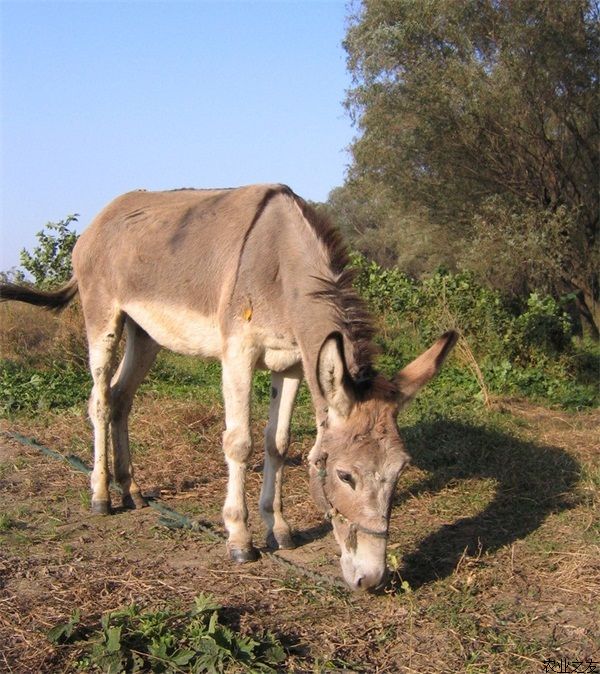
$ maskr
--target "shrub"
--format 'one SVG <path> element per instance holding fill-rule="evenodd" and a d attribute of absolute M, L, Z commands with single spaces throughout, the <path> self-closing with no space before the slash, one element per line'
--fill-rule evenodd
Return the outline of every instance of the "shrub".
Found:
<path fill-rule="evenodd" d="M 541 297 L 534 291 L 527 299 L 527 309 L 514 319 L 516 337 L 525 345 L 540 347 L 547 352 L 564 352 L 568 347 L 571 340 L 573 328 L 569 317 L 551 296 Z"/>
<path fill-rule="evenodd" d="M 599 396 L 590 373 L 597 364 L 588 347 L 582 348 L 573 340 L 572 320 L 559 303 L 551 297 L 531 292 L 522 306 L 502 296 L 500 292 L 482 285 L 470 271 L 453 273 L 440 269 L 427 278 L 417 281 L 397 269 L 386 269 L 356 253 L 351 261 L 356 271 L 356 286 L 378 317 L 381 329 L 380 343 L 385 353 L 378 365 L 389 374 L 398 369 L 447 329 L 457 329 L 462 337 L 457 353 L 459 357 L 450 362 L 449 368 L 456 367 L 457 360 L 482 383 L 497 394 L 524 395 L 574 407 L 593 405 Z"/>
<path fill-rule="evenodd" d="M 48 222 L 45 229 L 36 234 L 39 244 L 31 253 L 24 248 L 21 252 L 20 257 L 21 265 L 32 275 L 36 285 L 45 289 L 64 283 L 69 280 L 72 274 L 71 255 L 78 237 L 77 233 L 68 226 L 72 223 L 77 221 L 77 215 L 69 215 L 62 221 L 56 223 Z"/>

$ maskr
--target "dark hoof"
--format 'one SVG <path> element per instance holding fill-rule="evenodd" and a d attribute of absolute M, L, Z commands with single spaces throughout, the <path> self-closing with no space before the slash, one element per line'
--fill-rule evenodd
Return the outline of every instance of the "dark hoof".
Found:
<path fill-rule="evenodd" d="M 112 512 L 110 501 L 92 501 L 91 506 L 91 510 L 94 514 L 107 515 L 111 514 L 111 510 Z"/>
<path fill-rule="evenodd" d="M 142 497 L 140 493 L 134 493 L 123 496 L 122 501 L 122 507 L 128 509 L 140 509 L 148 506 L 146 499 Z"/>
<path fill-rule="evenodd" d="M 256 548 L 252 547 L 248 549 L 229 549 L 229 556 L 231 560 L 239 564 L 244 563 L 257 561 L 259 558 L 259 554 Z"/>
<path fill-rule="evenodd" d="M 295 549 L 296 545 L 293 540 L 292 536 L 288 533 L 284 534 L 280 534 L 276 536 L 271 532 L 267 537 L 266 542 L 267 546 L 271 549 L 275 550 L 280 549 Z"/>

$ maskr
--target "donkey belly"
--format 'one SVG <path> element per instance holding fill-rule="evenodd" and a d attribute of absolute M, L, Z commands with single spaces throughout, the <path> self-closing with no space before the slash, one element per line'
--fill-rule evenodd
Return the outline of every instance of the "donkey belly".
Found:
<path fill-rule="evenodd" d="M 159 344 L 163 347 L 178 353 L 189 355 L 196 355 L 208 358 L 220 358 L 222 353 L 222 340 L 216 317 L 205 316 L 182 305 L 135 301 L 123 305 L 123 310 Z"/>
<path fill-rule="evenodd" d="M 301 360 L 300 352 L 295 349 L 266 349 L 261 360 L 259 362 L 259 366 L 275 372 L 282 372 L 299 363 Z"/>
<path fill-rule="evenodd" d="M 276 372 L 282 372 L 301 362 L 301 354 L 297 343 L 293 337 L 282 334 L 275 334 L 269 330 L 258 330 L 253 333 L 254 340 L 258 347 L 259 357 L 257 362 L 257 366 L 262 369 L 267 369 Z"/>

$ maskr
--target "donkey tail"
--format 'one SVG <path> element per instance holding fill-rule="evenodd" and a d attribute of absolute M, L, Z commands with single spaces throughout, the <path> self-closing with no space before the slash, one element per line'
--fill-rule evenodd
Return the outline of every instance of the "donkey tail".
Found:
<path fill-rule="evenodd" d="M 0 283 L 0 302 L 9 301 L 19 301 L 59 311 L 65 308 L 78 292 L 78 288 L 77 279 L 73 276 L 65 285 L 53 291 L 45 291 L 30 286 L 20 285 L 12 283 Z"/>

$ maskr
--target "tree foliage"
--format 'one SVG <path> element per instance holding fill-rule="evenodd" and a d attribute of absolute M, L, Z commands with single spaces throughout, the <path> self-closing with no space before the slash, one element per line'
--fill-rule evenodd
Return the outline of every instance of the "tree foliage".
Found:
<path fill-rule="evenodd" d="M 569 298 L 577 303 L 580 313 L 589 325 L 600 326 L 600 306 L 598 302 L 598 274 L 600 270 L 600 247 L 597 239 L 592 246 L 585 236 L 581 221 L 566 206 L 559 206 L 556 210 L 511 206 L 494 197 L 485 202 L 473 221 L 474 233 L 472 244 L 463 256 L 464 262 L 491 286 L 501 289 L 515 297 L 524 298 L 532 288 L 559 298 Z"/>
<path fill-rule="evenodd" d="M 460 250 L 459 241 L 443 223 L 430 223 L 426 209 L 417 207 L 406 207 L 390 187 L 368 179 L 349 180 L 345 185 L 331 191 L 327 203 L 327 214 L 341 230 L 354 249 L 385 267 L 398 265 L 409 274 L 417 276 L 439 267 L 455 267 Z"/>
<path fill-rule="evenodd" d="M 77 233 L 70 228 L 71 223 L 77 222 L 77 214 L 69 215 L 63 220 L 56 223 L 48 222 L 43 230 L 37 233 L 38 244 L 31 253 L 25 249 L 21 250 L 20 259 L 22 267 L 33 276 L 35 284 L 42 288 L 52 288 L 69 280 L 72 274 L 71 257 L 72 251 L 78 237 Z"/>
<path fill-rule="evenodd" d="M 472 240 L 474 222 L 478 240 L 485 240 L 484 229 L 493 234 L 502 218 L 504 230 L 523 216 L 535 222 L 539 241 L 559 220 L 570 223 L 560 236 L 574 240 L 573 252 L 561 260 L 548 249 L 553 276 L 547 279 L 556 294 L 576 291 L 589 319 L 598 325 L 598 278 L 589 262 L 598 248 L 598 152 L 599 128 L 597 112 L 599 36 L 597 4 L 586 0 L 515 0 L 507 3 L 496 0 L 423 0 L 364 0 L 351 20 L 345 43 L 354 83 L 346 103 L 361 133 L 354 144 L 350 180 L 368 180 L 388 188 L 406 207 L 426 209 L 430 222 L 441 223 L 463 239 Z M 535 284 L 536 273 L 527 282 Z"/>

